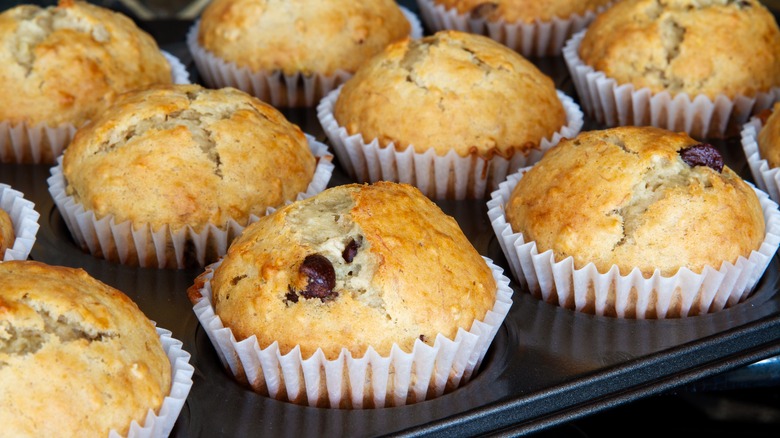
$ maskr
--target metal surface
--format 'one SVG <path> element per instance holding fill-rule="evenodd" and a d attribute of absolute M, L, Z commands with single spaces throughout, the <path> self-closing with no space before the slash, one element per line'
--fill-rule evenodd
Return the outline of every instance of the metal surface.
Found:
<path fill-rule="evenodd" d="M 41 227 L 30 258 L 47 263 L 84 268 L 93 276 L 127 293 L 158 326 L 170 329 L 192 355 L 194 386 L 172 435 L 178 437 L 208 437 L 270 434 L 274 436 L 376 436 L 385 434 L 459 436 L 493 433 L 500 435 L 530 432 L 659 392 L 780 354 L 780 326 L 779 263 L 775 257 L 754 294 L 745 302 L 718 313 L 681 319 L 652 321 L 625 320 L 581 314 L 538 301 L 520 290 L 515 293 L 513 306 L 477 376 L 463 387 L 440 398 L 408 406 L 369 410 L 347 410 L 312 408 L 271 400 L 242 387 L 222 367 L 214 350 L 195 318 L 185 292 L 199 271 L 142 269 L 118 265 L 86 255 L 73 242 L 46 189 L 49 165 L 0 164 L 0 180 L 23 192 L 41 214 Z M 454 216 L 479 252 L 494 259 L 500 266 L 507 266 L 487 219 L 485 201 L 439 201 L 443 211 Z M 728 165 L 747 178 L 749 172 L 736 139 L 712 141 L 723 152 Z M 536 60 L 543 70 L 555 78 L 558 87 L 574 97 L 575 93 L 560 58 Z M 287 110 L 285 114 L 307 132 L 324 139 L 313 109 Z M 163 47 L 187 61 L 188 56 L 181 43 Z M 350 182 L 338 168 L 330 185 Z"/>

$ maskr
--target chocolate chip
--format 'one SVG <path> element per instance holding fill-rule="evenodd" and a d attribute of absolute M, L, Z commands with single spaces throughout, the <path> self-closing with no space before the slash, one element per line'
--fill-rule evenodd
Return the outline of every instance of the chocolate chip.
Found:
<path fill-rule="evenodd" d="M 306 299 L 315 298 L 319 298 L 324 301 L 335 296 L 333 289 L 335 286 L 335 271 L 330 261 L 324 256 L 317 254 L 313 254 L 306 257 L 300 267 L 299 272 L 307 277 L 307 286 L 301 293 Z"/>
<path fill-rule="evenodd" d="M 238 284 L 242 279 L 247 278 L 247 275 L 245 274 L 234 277 L 231 281 L 231 284 L 234 286 Z"/>
<path fill-rule="evenodd" d="M 498 7 L 498 3 L 488 2 L 484 2 L 476 6 L 471 10 L 470 15 L 472 19 L 485 19 L 495 12 Z"/>
<path fill-rule="evenodd" d="M 292 287 L 288 287 L 288 292 L 285 296 L 285 303 L 289 305 L 290 302 L 295 303 L 297 303 L 299 299 L 297 294 L 293 288 Z"/>
<path fill-rule="evenodd" d="M 342 253 L 342 257 L 346 263 L 351 263 L 357 254 L 358 250 L 362 243 L 362 239 L 360 242 L 355 241 L 355 239 L 351 239 L 346 245 Z"/>
<path fill-rule="evenodd" d="M 707 166 L 721 173 L 724 164 L 722 157 L 718 150 L 710 144 L 702 143 L 685 148 L 680 150 L 679 153 L 683 161 L 692 167 L 695 166 Z"/>
<path fill-rule="evenodd" d="M 422 342 L 426 342 L 426 338 L 427 339 L 425 335 L 423 334 L 422 333 L 419 337 L 419 338 Z"/>

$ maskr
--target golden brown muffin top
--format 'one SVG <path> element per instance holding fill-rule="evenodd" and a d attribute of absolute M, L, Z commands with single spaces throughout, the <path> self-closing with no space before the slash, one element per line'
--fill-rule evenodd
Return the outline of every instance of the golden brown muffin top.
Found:
<path fill-rule="evenodd" d="M 279 70 L 289 75 L 294 73 L 331 75 L 338 69 L 353 73 L 360 64 L 381 50 L 388 44 L 408 36 L 410 32 L 410 25 L 397 5 L 393 0 L 214 0 L 202 13 L 198 38 L 198 43 L 219 58 L 254 71 L 272 71 Z"/>
<path fill-rule="evenodd" d="M 761 158 L 766 159 L 771 169 L 780 166 L 780 103 L 776 103 L 772 109 L 771 114 L 764 122 L 762 128 L 758 134 L 757 139 L 758 146 Z"/>
<path fill-rule="evenodd" d="M 600 273 L 608 271 L 612 265 L 617 265 L 624 276 L 637 266 L 646 277 L 658 269 L 665 275 L 674 275 L 682 266 L 698 273 L 707 265 L 719 269 L 723 261 L 734 263 L 739 256 L 749 257 L 751 251 L 758 249 L 765 236 L 765 224 L 762 210 L 755 192 L 727 166 L 720 171 L 702 164 L 708 161 L 714 167 L 720 157 L 712 146 L 700 144 L 685 134 L 647 127 L 623 127 L 606 130 L 586 132 L 551 149 L 517 184 L 506 207 L 506 216 L 514 231 L 523 233 L 525 241 L 535 241 L 540 253 L 552 249 L 556 262 L 572 255 L 576 269 L 593 262 Z"/>
<path fill-rule="evenodd" d="M 455 8 L 461 14 L 468 14 L 476 18 L 484 18 L 490 21 L 496 21 L 503 20 L 509 23 L 521 22 L 530 23 L 536 20 L 543 21 L 551 21 L 554 17 L 567 18 L 575 14 L 582 15 L 589 11 L 594 11 L 600 6 L 609 4 L 612 0 L 475 0 L 432 0 L 437 4 L 442 4 L 448 9 Z"/>
<path fill-rule="evenodd" d="M 497 287 L 490 269 L 459 228 L 458 224 L 412 186 L 386 182 L 370 185 L 346 185 L 329 189 L 311 198 L 289 205 L 249 226 L 233 244 L 213 276 L 212 285 L 215 312 L 239 340 L 256 335 L 261 349 L 278 340 L 282 355 L 298 344 L 305 359 L 321 347 L 327 359 L 335 359 L 344 347 L 355 357 L 362 357 L 370 345 L 381 355 L 388 355 L 393 343 L 410 353 L 417 338 L 431 346 L 439 333 L 453 340 L 459 327 L 469 331 L 475 318 L 481 320 L 494 305 Z"/>
<path fill-rule="evenodd" d="M 143 424 L 149 409 L 157 411 L 170 391 L 171 379 L 171 366 L 153 325 L 130 299 L 120 292 L 92 278 L 84 270 L 52 266 L 30 261 L 0 262 L 0 357 L 0 421 L 5 436 L 106 436 L 112 427 L 125 436 L 133 419 Z"/>
<path fill-rule="evenodd" d="M 713 98 L 721 93 L 730 98 L 740 94 L 752 96 L 759 92 L 765 92 L 780 84 L 780 32 L 772 14 L 756 0 L 622 0 L 603 13 L 589 26 L 579 50 L 580 56 L 585 63 L 621 84 L 632 83 L 638 89 L 646 87 L 653 92 L 669 91 L 673 95 L 685 92 L 692 98 L 700 94 Z"/>
<path fill-rule="evenodd" d="M 34 124 L 44 122 L 51 126 L 69 123 L 79 126 L 97 114 L 118 94 L 154 84 L 168 84 L 172 82 L 170 66 L 151 37 L 139 29 L 127 16 L 80 1 L 61 0 L 58 6 L 46 8 L 30 5 L 19 6 L 0 13 L 0 91 L 3 95 L 3 103 L 0 107 L 0 121 Z"/>
<path fill-rule="evenodd" d="M 198 232 L 209 223 L 224 228 L 230 218 L 245 226 L 251 214 L 263 216 L 267 207 L 277 207 L 296 198 L 298 192 L 305 192 L 314 174 L 316 161 L 300 128 L 289 122 L 276 109 L 245 93 L 231 88 L 208 90 L 196 85 L 177 85 L 129 93 L 123 96 L 100 117 L 78 131 L 64 154 L 63 167 L 67 193 L 98 217 L 114 215 L 117 224 L 129 220 L 135 224 L 150 223 L 155 230 L 165 224 L 174 229 L 189 225 Z"/>
<path fill-rule="evenodd" d="M 400 151 L 413 144 L 416 153 L 434 149 L 439 156 L 453 150 L 462 156 L 473 154 L 488 158 L 496 154 L 505 157 L 539 147 L 541 139 L 550 137 L 566 123 L 565 109 L 557 95 L 553 81 L 520 55 L 487 37 L 455 31 L 443 31 L 418 40 L 407 40 L 388 46 L 383 53 L 371 59 L 343 87 L 334 107 L 334 119 L 351 134 L 361 133 L 366 143 L 377 137 L 383 147 L 393 141 Z"/>
<path fill-rule="evenodd" d="M 15 236 L 13 224 L 9 215 L 6 211 L 0 209 L 0 263 L 3 260 L 6 250 L 13 247 Z"/>

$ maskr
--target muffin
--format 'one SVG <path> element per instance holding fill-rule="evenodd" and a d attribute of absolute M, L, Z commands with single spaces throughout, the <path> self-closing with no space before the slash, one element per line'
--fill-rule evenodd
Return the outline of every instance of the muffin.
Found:
<path fill-rule="evenodd" d="M 318 115 L 340 161 L 357 181 L 393 180 L 413 184 L 430 197 L 479 198 L 519 167 L 533 162 L 562 136 L 575 136 L 582 124 L 582 116 L 575 103 L 556 90 L 553 81 L 517 53 L 486 37 L 454 31 L 441 31 L 432 36 L 393 44 L 361 67 L 352 79 L 324 99 L 318 107 Z"/>
<path fill-rule="evenodd" d="M 723 163 L 720 153 L 711 145 L 699 143 L 685 134 L 649 127 L 624 127 L 583 133 L 552 148 L 539 163 L 525 173 L 519 173 L 492 196 L 489 214 L 497 235 L 518 276 L 534 294 L 559 305 L 587 312 L 625 317 L 650 318 L 676 317 L 716 311 L 747 297 L 777 249 L 778 225 L 769 219 L 780 216 L 775 204 L 763 193 L 752 188 Z M 533 265 L 526 265 L 526 258 L 534 258 Z"/>
<path fill-rule="evenodd" d="M 393 0 L 373 0 L 357 2 L 349 0 L 299 0 L 283 2 L 269 2 L 258 0 L 217 0 L 210 3 L 188 36 L 188 46 L 205 81 L 212 87 L 234 86 L 248 92 L 276 106 L 311 106 L 325 94 L 354 73 L 358 66 L 392 42 L 408 37 L 412 29 L 411 22 L 417 21 L 412 14 L 404 14 Z M 416 22 L 414 37 L 421 36 L 421 26 Z"/>
<path fill-rule="evenodd" d="M 572 34 L 584 28 L 595 18 L 596 14 L 606 9 L 613 0 L 551 0 L 545 1 L 529 0 L 417 0 L 424 20 L 428 27 L 434 30 L 452 29 L 486 35 L 526 56 L 547 56 L 560 54 L 564 43 Z"/>
<path fill-rule="evenodd" d="M 13 189 L 6 184 L 0 183 L 0 262 L 11 260 L 26 260 L 36 239 L 37 232 L 39 228 L 38 220 L 41 215 L 35 210 L 32 202 L 24 198 L 22 193 Z"/>
<path fill-rule="evenodd" d="M 754 180 L 759 188 L 767 192 L 771 198 L 777 202 L 780 198 L 780 114 L 780 104 L 775 104 L 773 108 L 763 111 L 744 125 L 741 134 L 741 143 Z"/>
<path fill-rule="evenodd" d="M 6 250 L 13 247 L 13 243 L 15 238 L 12 221 L 10 217 L 4 210 L 0 209 L 0 254 L 5 254 Z"/>
<path fill-rule="evenodd" d="M 0 15 L 0 41 L 5 42 L 0 49 L 0 88 L 4 101 L 0 109 L 1 134 L 0 157 L 3 161 L 28 162 L 53 162 L 70 139 L 75 129 L 103 111 L 108 103 L 117 95 L 127 91 L 155 84 L 169 84 L 173 81 L 171 67 L 151 36 L 142 31 L 127 17 L 107 9 L 79 1 L 61 0 L 58 6 L 43 8 L 32 5 L 23 5 L 7 10 Z"/>
<path fill-rule="evenodd" d="M 96 256 L 133 265 L 167 267 L 182 267 L 212 262 L 225 252 L 227 245 L 252 219 L 295 199 L 301 194 L 321 191 L 328 182 L 332 169 L 326 147 L 305 136 L 302 131 L 270 106 L 236 89 L 208 90 L 196 85 L 177 85 L 127 93 L 100 117 L 78 131 L 64 155 L 60 169 L 55 168 L 50 182 L 52 195 L 77 241 Z"/>
<path fill-rule="evenodd" d="M 221 262 L 201 275 L 189 292 L 200 320 L 240 381 L 246 380 L 255 390 L 275 398 L 309 405 L 349 408 L 393 406 L 419 401 L 455 388 L 475 371 L 511 304 L 511 290 L 498 269 L 479 255 L 454 221 L 418 191 L 409 185 L 383 182 L 372 185 L 345 185 L 329 189 L 314 197 L 287 206 L 249 226 L 233 244 Z M 451 364 L 443 359 L 459 348 L 466 348 L 457 354 L 460 359 Z M 273 358 L 274 363 L 252 364 L 258 357 Z M 445 341 L 463 338 L 459 346 Z M 389 378 L 387 365 L 395 372 L 394 378 Z M 241 355 L 240 364 L 229 362 Z M 434 380 L 430 371 L 438 367 Z"/>
<path fill-rule="evenodd" d="M 697 137 L 724 135 L 729 122 L 742 124 L 749 115 L 768 107 L 778 96 L 780 80 L 780 31 L 772 14 L 757 0 L 736 1 L 714 0 L 676 0 L 662 3 L 651 0 L 629 0 L 619 2 L 596 19 L 582 35 L 575 36 L 567 45 L 566 59 L 587 112 L 608 125 L 652 125 L 675 130 L 683 130 Z"/>
<path fill-rule="evenodd" d="M 0 282 L 4 285 L 0 294 L 0 368 L 0 418 L 5 436 L 108 436 L 110 430 L 125 436 L 135 423 L 170 432 L 186 395 L 178 398 L 178 407 L 172 415 L 166 414 L 167 425 L 155 424 L 160 411 L 171 408 L 166 399 L 172 388 L 172 366 L 154 326 L 130 299 L 120 292 L 92 278 L 84 270 L 52 266 L 30 261 L 8 261 L 0 264 Z M 180 352 L 171 355 L 182 357 Z"/>

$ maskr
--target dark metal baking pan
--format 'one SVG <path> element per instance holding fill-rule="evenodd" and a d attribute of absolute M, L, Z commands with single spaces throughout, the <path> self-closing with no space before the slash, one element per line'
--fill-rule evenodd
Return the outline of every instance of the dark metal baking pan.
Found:
<path fill-rule="evenodd" d="M 85 268 L 93 276 L 127 293 L 151 319 L 174 334 L 191 354 L 195 371 L 193 388 L 172 435 L 178 437 L 202 437 L 262 435 L 283 436 L 345 436 L 418 435 L 467 436 L 481 434 L 516 434 L 535 431 L 578 417 L 655 394 L 780 354 L 780 264 L 775 256 L 753 295 L 741 304 L 717 313 L 673 320 L 621 320 L 578 313 L 543 303 L 516 288 L 513 306 L 476 376 L 466 385 L 439 398 L 407 406 L 368 410 L 343 410 L 305 407 L 269 399 L 239 385 L 223 368 L 209 340 L 197 322 L 185 293 L 200 270 L 159 270 L 128 267 L 98 259 L 82 252 L 73 242 L 48 193 L 46 181 L 50 165 L 0 164 L 0 180 L 23 192 L 41 214 L 41 226 L 30 258 L 51 264 Z M 485 201 L 439 201 L 442 210 L 456 218 L 476 249 L 502 266 L 507 266 L 487 218 Z M 737 139 L 712 141 L 723 152 L 727 164 L 749 180 L 749 171 Z M 537 60 L 543 70 L 555 78 L 558 88 L 576 96 L 560 58 Z M 324 139 L 313 109 L 287 110 L 285 114 L 309 133 Z M 182 42 L 163 46 L 186 62 L 190 59 Z M 337 166 L 331 186 L 350 182 Z M 400 2 L 415 10 L 413 2 Z M 588 122 L 586 130 L 597 127 Z"/>

